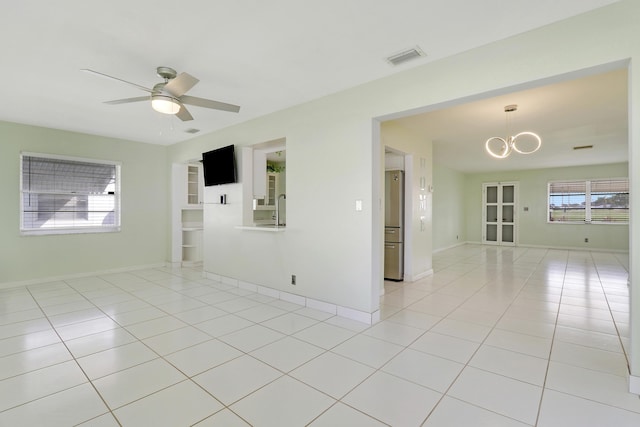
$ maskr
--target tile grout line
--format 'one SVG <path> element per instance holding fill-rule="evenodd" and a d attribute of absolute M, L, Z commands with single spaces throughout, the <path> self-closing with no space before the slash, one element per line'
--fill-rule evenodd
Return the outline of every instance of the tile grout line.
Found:
<path fill-rule="evenodd" d="M 605 288 L 602 282 L 602 279 L 598 265 L 593 258 L 593 254 L 590 252 L 590 256 L 596 270 L 598 276 L 598 280 L 603 293 L 612 322 L 616 331 L 617 337 L 619 342 L 626 361 L 627 368 L 627 372 L 630 376 L 631 371 L 630 370 L 629 356 L 625 347 L 623 343 L 619 328 L 617 323 L 618 323 L 613 315 L 610 302 Z"/>
<path fill-rule="evenodd" d="M 188 375 L 168 360 L 162 355 L 146 344 L 143 340 L 132 334 L 131 334 L 136 340 L 158 356 L 156 359 L 161 359 L 182 374 L 185 378 L 177 383 L 168 385 L 167 386 L 140 397 L 121 406 L 112 410 L 110 409 L 109 405 L 104 404 L 109 408 L 112 415 L 115 418 L 119 425 L 121 425 L 120 422 L 113 411 L 117 409 L 120 409 L 153 395 L 181 383 L 188 381 L 196 386 L 212 398 L 217 402 L 221 404 L 223 408 L 209 415 L 201 420 L 196 421 L 201 422 L 217 414 L 221 411 L 225 409 L 229 410 L 241 419 L 245 421 L 243 417 L 233 411 L 230 407 L 232 405 L 227 405 L 222 402 L 214 396 L 207 390 L 193 379 L 193 376 Z M 171 313 L 167 312 L 155 304 L 153 303 L 148 303 L 152 307 L 164 312 L 168 316 L 175 319 L 175 316 Z M 121 327 L 129 333 L 125 326 L 119 324 L 116 319 L 114 319 L 106 313 L 99 307 L 96 306 L 99 310 L 103 312 L 106 316 L 110 318 Z M 109 374 L 104 377 L 111 375 L 115 373 L 123 371 L 143 364 L 149 362 L 147 361 L 126 368 Z M 144 301 L 139 297 L 124 289 L 120 286 L 113 284 L 117 287 L 136 298 L 136 299 Z M 149 280 L 149 282 L 155 285 L 168 290 L 168 287 L 153 281 Z M 215 340 L 225 343 L 217 338 L 219 337 L 213 337 L 204 331 L 201 331 L 211 338 L 209 341 Z M 166 333 L 181 329 L 179 328 L 171 331 L 167 331 L 145 338 L 145 339 L 153 337 L 162 335 Z M 169 355 L 182 350 L 192 347 L 196 346 L 197 344 L 192 345 L 168 354 Z M 198 330 L 194 325 L 184 322 L 186 326 L 184 327 L 193 327 Z M 239 351 L 244 355 L 249 355 L 240 349 L 235 349 Z M 205 302 L 205 306 L 211 307 L 215 307 Z M 143 323 L 150 320 L 145 320 L 140 322 L 134 323 L 135 324 Z M 227 363 L 240 357 L 239 356 L 228 361 L 223 363 Z M 188 298 L 193 299 L 199 301 L 198 299 L 186 296 Z M 172 274 L 175 277 L 183 277 Z M 172 291 L 180 294 L 180 293 L 173 290 Z M 219 292 L 222 290 L 217 290 L 215 292 Z M 227 315 L 233 313 L 227 312 Z M 89 380 L 92 384 L 93 386 L 93 381 Z M 238 296 L 238 298 L 242 298 L 242 296 Z M 114 348 L 121 347 L 122 346 L 118 346 Z M 101 397 L 100 393 L 96 390 Z M 202 373 L 207 371 L 206 369 Z M 199 373 L 196 375 L 200 375 L 201 373 Z M 230 346 L 234 348 L 236 347 Z M 96 352 L 95 354 L 100 352 Z"/>
<path fill-rule="evenodd" d="M 547 383 L 553 350 L 555 342 L 555 338 L 558 325 L 558 320 L 563 302 L 562 303 L 567 272 L 569 267 L 570 259 L 570 253 L 567 253 L 565 263 L 565 267 L 563 277 L 563 284 L 560 293 L 560 297 L 558 307 L 556 313 L 556 320 L 554 326 L 554 330 L 552 336 L 551 341 L 545 374 L 542 387 L 542 391 L 540 397 L 538 405 L 538 410 L 536 416 L 536 420 L 534 425 L 537 426 L 539 422 L 541 413 L 544 396 L 547 389 Z"/>
<path fill-rule="evenodd" d="M 326 322 L 328 319 L 321 320 L 315 319 L 317 322 L 293 333 L 283 333 L 284 335 L 273 342 L 268 343 L 251 350 L 250 352 L 246 352 L 232 345 L 220 340 L 218 336 L 213 336 L 203 331 L 210 339 L 209 341 L 216 340 L 222 342 L 231 347 L 235 348 L 241 352 L 241 356 L 246 355 L 255 359 L 281 372 L 281 375 L 272 381 L 252 391 L 247 395 L 242 397 L 229 405 L 222 404 L 224 408 L 228 409 L 231 412 L 245 421 L 240 415 L 231 410 L 230 406 L 251 395 L 261 389 L 286 376 L 287 376 L 293 380 L 301 383 L 333 399 L 334 401 L 331 405 L 315 417 L 311 422 L 316 420 L 326 414 L 327 411 L 336 406 L 339 402 L 348 407 L 367 416 L 375 418 L 371 415 L 342 401 L 342 399 L 369 379 L 369 378 L 377 373 L 384 373 L 402 379 L 411 383 L 416 384 L 427 389 L 433 390 L 431 388 L 397 376 L 383 371 L 384 367 L 386 366 L 400 354 L 408 349 L 416 341 L 425 334 L 433 329 L 436 325 L 440 324 L 443 320 L 448 319 L 451 314 L 457 310 L 463 305 L 468 302 L 471 298 L 484 290 L 486 290 L 489 282 L 487 282 L 470 295 L 465 298 L 461 303 L 457 305 L 448 312 L 447 315 L 442 317 L 435 323 L 425 330 L 416 338 L 408 344 L 402 344 L 402 349 L 379 367 L 374 369 L 371 374 L 366 377 L 348 391 L 340 398 L 335 398 L 307 383 L 291 376 L 290 373 L 294 370 L 299 368 L 321 356 L 327 353 L 337 354 L 342 357 L 344 357 L 355 362 L 360 363 L 359 361 L 350 357 L 340 355 L 333 352 L 336 347 L 353 338 L 360 335 L 365 336 L 372 339 L 397 345 L 399 345 L 395 343 L 372 335 L 368 335 L 365 333 L 375 325 L 370 325 L 368 328 L 358 331 L 341 326 L 331 324 Z M 348 330 L 354 333 L 353 335 L 329 349 L 322 348 L 322 352 L 320 354 L 288 371 L 283 371 L 258 358 L 250 353 L 269 345 L 289 337 L 296 339 L 300 339 L 292 335 L 306 329 L 310 328 L 320 323 L 323 323 Z M 491 332 L 497 329 L 496 325 L 503 319 L 510 307 L 514 307 L 512 306 L 519 296 L 523 295 L 524 290 L 527 289 L 527 283 L 534 277 L 535 271 L 542 263 L 547 255 L 543 256 L 537 263 L 537 267 L 532 271 L 530 271 L 526 279 L 520 287 L 518 291 L 511 299 L 509 305 L 504 308 L 500 317 L 494 322 L 489 331 L 481 343 L 479 343 L 476 349 L 464 365 L 461 371 L 451 383 L 447 389 L 433 407 L 422 423 L 426 422 L 436 408 L 438 408 L 444 397 L 459 377 L 461 373 L 466 367 L 470 366 L 469 363 L 477 353 L 480 348 L 484 345 L 487 339 Z M 560 312 L 563 305 L 562 298 L 564 294 L 567 277 L 567 273 L 570 268 L 570 260 L 565 260 L 565 264 L 563 282 L 560 293 L 560 299 L 556 313 L 554 328 L 554 331 L 551 340 L 551 345 L 549 349 L 549 356 L 547 359 L 547 368 L 546 368 L 544 381 L 542 387 L 542 393 L 538 404 L 538 408 L 536 420 L 536 424 L 538 423 L 542 407 L 542 402 L 546 388 L 547 378 L 549 371 L 551 359 L 551 355 L 553 351 L 558 326 L 560 326 L 559 321 Z M 186 347 L 168 353 L 164 356 L 151 348 L 144 342 L 134 335 L 136 342 L 140 342 L 160 358 L 168 363 L 185 376 L 186 378 L 175 384 L 179 384 L 189 379 L 214 399 L 218 401 L 213 395 L 193 380 L 194 375 L 190 376 L 183 372 L 164 357 L 186 349 L 196 346 L 201 343 L 190 344 Z M 175 287 L 186 284 L 184 283 L 177 285 L 170 282 L 155 282 L 149 279 L 144 278 L 144 280 L 151 284 L 168 292 L 174 292 L 182 297 L 185 297 L 196 301 L 203 302 L 197 297 L 193 297 L 182 292 L 189 289 L 185 288 L 177 289 Z M 53 324 L 49 316 L 45 313 L 43 309 L 35 298 L 31 290 L 27 288 L 27 291 L 36 304 L 39 310 L 44 316 L 56 335 L 65 346 L 74 361 L 79 365 L 77 359 L 67 346 L 67 342 L 62 338 Z M 104 312 L 102 307 L 98 307 L 84 292 L 91 292 L 86 290 L 80 291 L 71 285 L 66 284 L 72 289 L 78 294 L 79 294 L 98 310 L 126 331 L 126 327 L 122 326 L 112 317 Z M 443 288 L 451 284 L 462 277 L 471 273 L 468 271 L 459 277 L 450 280 L 445 284 L 426 295 L 406 306 L 401 307 L 396 313 L 398 313 L 408 309 L 409 305 L 416 303 L 429 295 L 433 295 Z M 193 327 L 198 330 L 200 330 L 192 323 L 183 321 L 175 315 L 177 313 L 171 313 L 164 310 L 154 303 L 149 303 L 150 306 L 162 311 L 164 313 L 169 317 L 178 319 L 185 323 L 185 327 Z M 130 289 L 128 290 L 114 283 L 108 282 L 111 285 L 130 295 L 137 300 L 145 301 L 143 298 L 132 293 Z M 496 414 L 511 419 L 515 419 L 496 412 L 475 404 L 453 397 L 449 396 L 451 398 Z M 159 390 L 156 390 L 151 393 L 119 407 L 118 409 L 143 399 L 149 396 L 174 386 L 174 383 Z M 263 323 L 274 318 L 270 318 L 257 322 L 247 319 L 253 324 L 248 327 L 259 325 L 271 329 L 267 326 L 263 325 Z M 172 273 L 166 273 L 185 280 L 187 282 L 198 283 L 193 280 L 184 276 L 179 275 Z M 120 423 L 102 397 L 96 388 L 96 391 L 101 398 L 112 415 L 118 423 Z M 197 421 L 200 422 L 211 417 L 223 410 L 222 408 L 204 418 L 203 420 Z M 176 331 L 172 330 L 159 333 L 146 338 L 145 339 Z M 295 311 L 287 311 L 275 317 L 276 318 L 296 312 Z M 516 259 L 520 258 L 526 254 L 526 250 L 525 252 L 520 251 L 518 256 Z M 206 307 L 216 308 L 215 306 L 205 302 Z M 611 306 L 607 297 L 607 302 L 610 314 L 611 314 Z M 604 286 L 601 277 L 600 280 L 600 287 L 604 290 Z M 81 366 L 79 366 L 86 378 L 88 378 L 88 376 Z M 443 334 L 445 335 L 454 337 L 459 339 L 463 339 L 453 335 Z M 246 295 L 238 295 L 239 298 L 246 298 Z M 616 330 L 618 333 L 618 337 L 620 341 L 619 331 L 616 324 Z M 469 255 L 466 259 L 471 258 L 478 255 Z M 382 319 L 390 321 L 388 322 L 396 323 L 388 318 Z M 229 332 L 227 335 L 247 328 L 243 328 L 237 331 Z M 235 311 L 234 312 L 230 312 L 227 314 L 237 315 Z M 316 345 L 306 341 L 300 340 L 311 345 Z M 33 402 L 34 400 L 30 401 L 17 406 L 21 406 L 27 403 Z M 506 378 L 512 378 L 501 374 L 495 374 L 503 376 Z M 465 323 L 476 324 L 475 322 L 469 322 L 465 321 Z M 398 324 L 405 326 L 410 326 L 398 322 Z M 93 385 L 93 380 L 88 379 L 89 382 Z M 550 251 L 546 249 L 545 253 L 548 254 Z M 265 305 L 268 303 L 262 302 L 258 302 Z M 223 364 L 235 359 L 235 358 L 223 363 Z M 96 416 L 99 417 L 104 415 L 107 413 Z M 456 295 L 454 294 L 442 294 L 445 295 Z M 603 404 L 602 402 L 592 401 L 598 403 Z M 576 397 L 571 394 L 563 393 L 572 396 Z M 164 271 L 159 269 L 155 269 L 153 270 Z M 598 269 L 598 275 L 600 276 L 600 272 Z M 193 309 L 190 309 L 185 312 L 191 311 Z M 592 258 L 592 261 L 595 265 L 595 262 Z M 454 263 L 448 265 L 455 265 L 455 261 Z M 183 313 L 183 311 L 179 311 L 178 313 Z M 93 320 L 91 318 L 85 321 Z M 277 332 L 282 333 L 281 331 L 276 330 Z M 20 322 L 12 322 L 16 324 Z M 62 325 L 66 327 L 70 325 Z M 443 356 L 435 356 L 439 358 Z M 50 395 L 56 394 L 54 392 Z M 221 288 L 219 291 L 223 291 Z M 605 293 L 605 299 L 606 297 L 606 291 Z M 55 299 L 55 296 L 51 297 Z M 81 311 L 80 309 L 75 311 Z M 136 311 L 135 309 L 130 311 Z M 199 323 L 206 322 L 204 321 Z M 37 398 L 41 399 L 42 397 Z M 145 321 L 141 321 L 140 323 Z M 209 370 L 214 368 L 210 368 Z M 195 375 L 201 374 L 199 373 Z M 95 417 L 91 419 L 97 418 Z M 90 353 L 95 354 L 97 353 Z"/>
<path fill-rule="evenodd" d="M 503 312 L 503 314 L 498 318 L 485 337 L 472 354 L 464 364 L 464 366 L 449 385 L 444 392 L 442 392 L 440 397 L 433 407 L 428 413 L 421 423 L 422 426 L 427 422 L 429 418 L 440 404 L 444 398 L 446 396 L 480 408 L 486 411 L 492 412 L 498 415 L 511 419 L 515 419 L 488 409 L 489 408 L 484 408 L 472 403 L 452 396 L 448 396 L 448 393 L 453 386 L 459 378 L 462 373 L 466 368 L 470 366 L 469 363 L 477 353 L 493 330 L 494 330 L 496 325 L 504 315 L 515 299 L 521 293 L 524 286 L 523 285 L 512 301 Z M 479 288 L 462 302 L 453 309 L 445 316 L 437 322 L 429 329 L 419 337 L 414 340 L 412 344 L 429 331 L 435 326 L 445 319 L 452 313 L 459 308 L 464 304 L 473 296 L 479 293 L 483 289 L 487 286 L 487 281 L 483 286 Z M 380 370 L 394 358 L 392 358 L 381 367 Z M 476 269 L 475 268 L 467 272 L 462 277 Z M 461 338 L 453 336 L 451 337 L 461 339 Z M 411 381 L 408 381 L 415 384 L 420 385 Z M 428 387 L 420 386 L 433 390 Z M 435 390 L 437 393 L 441 393 L 439 391 Z M 458 279 L 454 279 L 451 283 Z M 409 345 L 405 348 L 408 349 Z M 473 257 L 467 257 L 468 259 Z M 443 334 L 449 336 L 451 335 Z M 479 369 L 474 367 L 472 368 Z M 406 309 L 406 307 L 402 309 Z"/>
<path fill-rule="evenodd" d="M 473 353 L 468 359 L 464 366 L 456 376 L 454 379 L 443 393 L 441 397 L 423 421 L 421 425 L 424 425 L 437 407 L 441 403 L 445 396 L 463 402 L 506 418 L 514 420 L 521 423 L 522 421 L 478 405 L 456 397 L 447 395 L 453 386 L 460 377 L 462 373 L 467 367 L 471 367 L 475 369 L 479 369 L 468 364 L 472 360 L 479 350 L 485 343 L 492 331 L 496 329 L 496 326 L 504 316 L 513 303 L 521 293 L 526 285 L 526 283 L 530 278 L 532 273 L 530 273 L 523 285 L 507 307 L 503 311 L 501 316 L 498 318 L 485 337 Z M 495 374 L 507 378 L 525 383 L 525 382 L 499 374 Z M 482 288 L 473 294 L 474 295 L 479 292 Z M 486 372 L 495 373 L 481 369 Z M 526 248 L 524 254 L 527 250 Z"/>
<path fill-rule="evenodd" d="M 107 413 L 111 413 L 112 417 L 118 424 L 121 427 L 122 425 L 117 418 L 103 397 L 80 364 L 78 362 L 76 358 L 67 345 L 66 341 L 62 337 L 40 305 L 40 304 L 35 297 L 27 286 L 27 290 L 38 306 L 42 310 L 43 314 L 67 351 L 75 364 L 80 370 L 103 403 L 108 411 L 106 413 L 97 415 L 87 420 L 80 421 L 82 423 L 106 414 Z M 31 401 L 23 403 L 23 405 L 40 399 L 43 397 Z M 59 393 L 59 391 L 51 394 L 49 396 Z M 80 293 L 74 289 L 75 293 Z M 62 392 L 69 389 L 61 390 Z M 69 285 L 65 282 L 68 287 Z"/>

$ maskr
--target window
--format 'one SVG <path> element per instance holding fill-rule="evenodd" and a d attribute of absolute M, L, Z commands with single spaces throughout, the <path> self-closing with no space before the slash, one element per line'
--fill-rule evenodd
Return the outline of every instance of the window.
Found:
<path fill-rule="evenodd" d="M 549 182 L 548 187 L 548 222 L 581 223 L 598 223 L 602 224 L 613 223 L 627 224 L 629 220 L 629 188 L 628 179 L 614 179 Z"/>
<path fill-rule="evenodd" d="M 23 234 L 56 234 L 120 231 L 120 184 L 119 179 L 120 167 L 118 163 L 39 154 L 23 153 L 21 157 L 21 222 L 20 227 Z"/>

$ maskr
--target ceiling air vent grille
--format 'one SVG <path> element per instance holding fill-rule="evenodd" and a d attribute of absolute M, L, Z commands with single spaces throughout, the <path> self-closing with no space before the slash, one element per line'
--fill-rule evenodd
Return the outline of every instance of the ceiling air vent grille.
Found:
<path fill-rule="evenodd" d="M 392 65 L 396 66 L 414 59 L 421 57 L 426 56 L 424 52 L 418 47 L 415 47 L 391 56 L 386 59 Z"/>
<path fill-rule="evenodd" d="M 194 134 L 200 132 L 200 130 L 195 128 L 190 128 L 184 131 L 187 133 Z"/>

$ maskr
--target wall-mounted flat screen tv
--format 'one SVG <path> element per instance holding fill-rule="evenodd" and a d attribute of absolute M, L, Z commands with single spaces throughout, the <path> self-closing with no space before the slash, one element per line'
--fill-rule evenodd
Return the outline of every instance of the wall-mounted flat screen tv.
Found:
<path fill-rule="evenodd" d="M 202 158 L 204 178 L 204 186 L 212 186 L 236 182 L 236 168 L 234 152 L 234 144 L 203 153 Z"/>

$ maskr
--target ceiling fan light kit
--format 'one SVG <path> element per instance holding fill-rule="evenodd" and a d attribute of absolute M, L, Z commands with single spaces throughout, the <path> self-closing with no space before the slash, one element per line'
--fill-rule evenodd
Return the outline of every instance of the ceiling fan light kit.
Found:
<path fill-rule="evenodd" d="M 169 114 L 173 115 L 178 113 L 181 107 L 180 103 L 176 99 L 169 96 L 163 95 L 151 95 L 151 105 L 154 110 L 161 113 L 165 114 Z"/>
<path fill-rule="evenodd" d="M 198 79 L 184 72 L 179 74 L 172 68 L 168 67 L 157 67 L 156 71 L 158 76 L 164 79 L 164 82 L 158 83 L 151 89 L 125 80 L 102 73 L 88 69 L 83 69 L 83 71 L 128 84 L 146 92 L 150 93 L 150 96 L 123 99 L 111 101 L 105 103 L 113 105 L 151 100 L 151 105 L 154 110 L 161 113 L 174 115 L 183 121 L 193 120 L 193 118 L 185 106 L 185 104 L 206 108 L 232 112 L 239 112 L 240 107 L 235 105 L 212 100 L 184 95 L 200 81 Z"/>
<path fill-rule="evenodd" d="M 531 154 L 539 150 L 541 146 L 541 138 L 535 132 L 525 131 L 512 136 L 508 136 L 506 139 L 499 137 L 492 137 L 486 140 L 485 147 L 487 153 L 496 158 L 503 159 L 507 157 L 514 151 L 520 154 Z M 507 125 L 506 124 L 507 134 L 509 134 L 509 113 L 517 112 L 517 105 L 513 104 L 504 107 Z M 524 149 L 517 146 L 518 140 L 523 141 L 526 139 L 526 138 L 533 142 L 532 147 L 534 148 Z"/>

